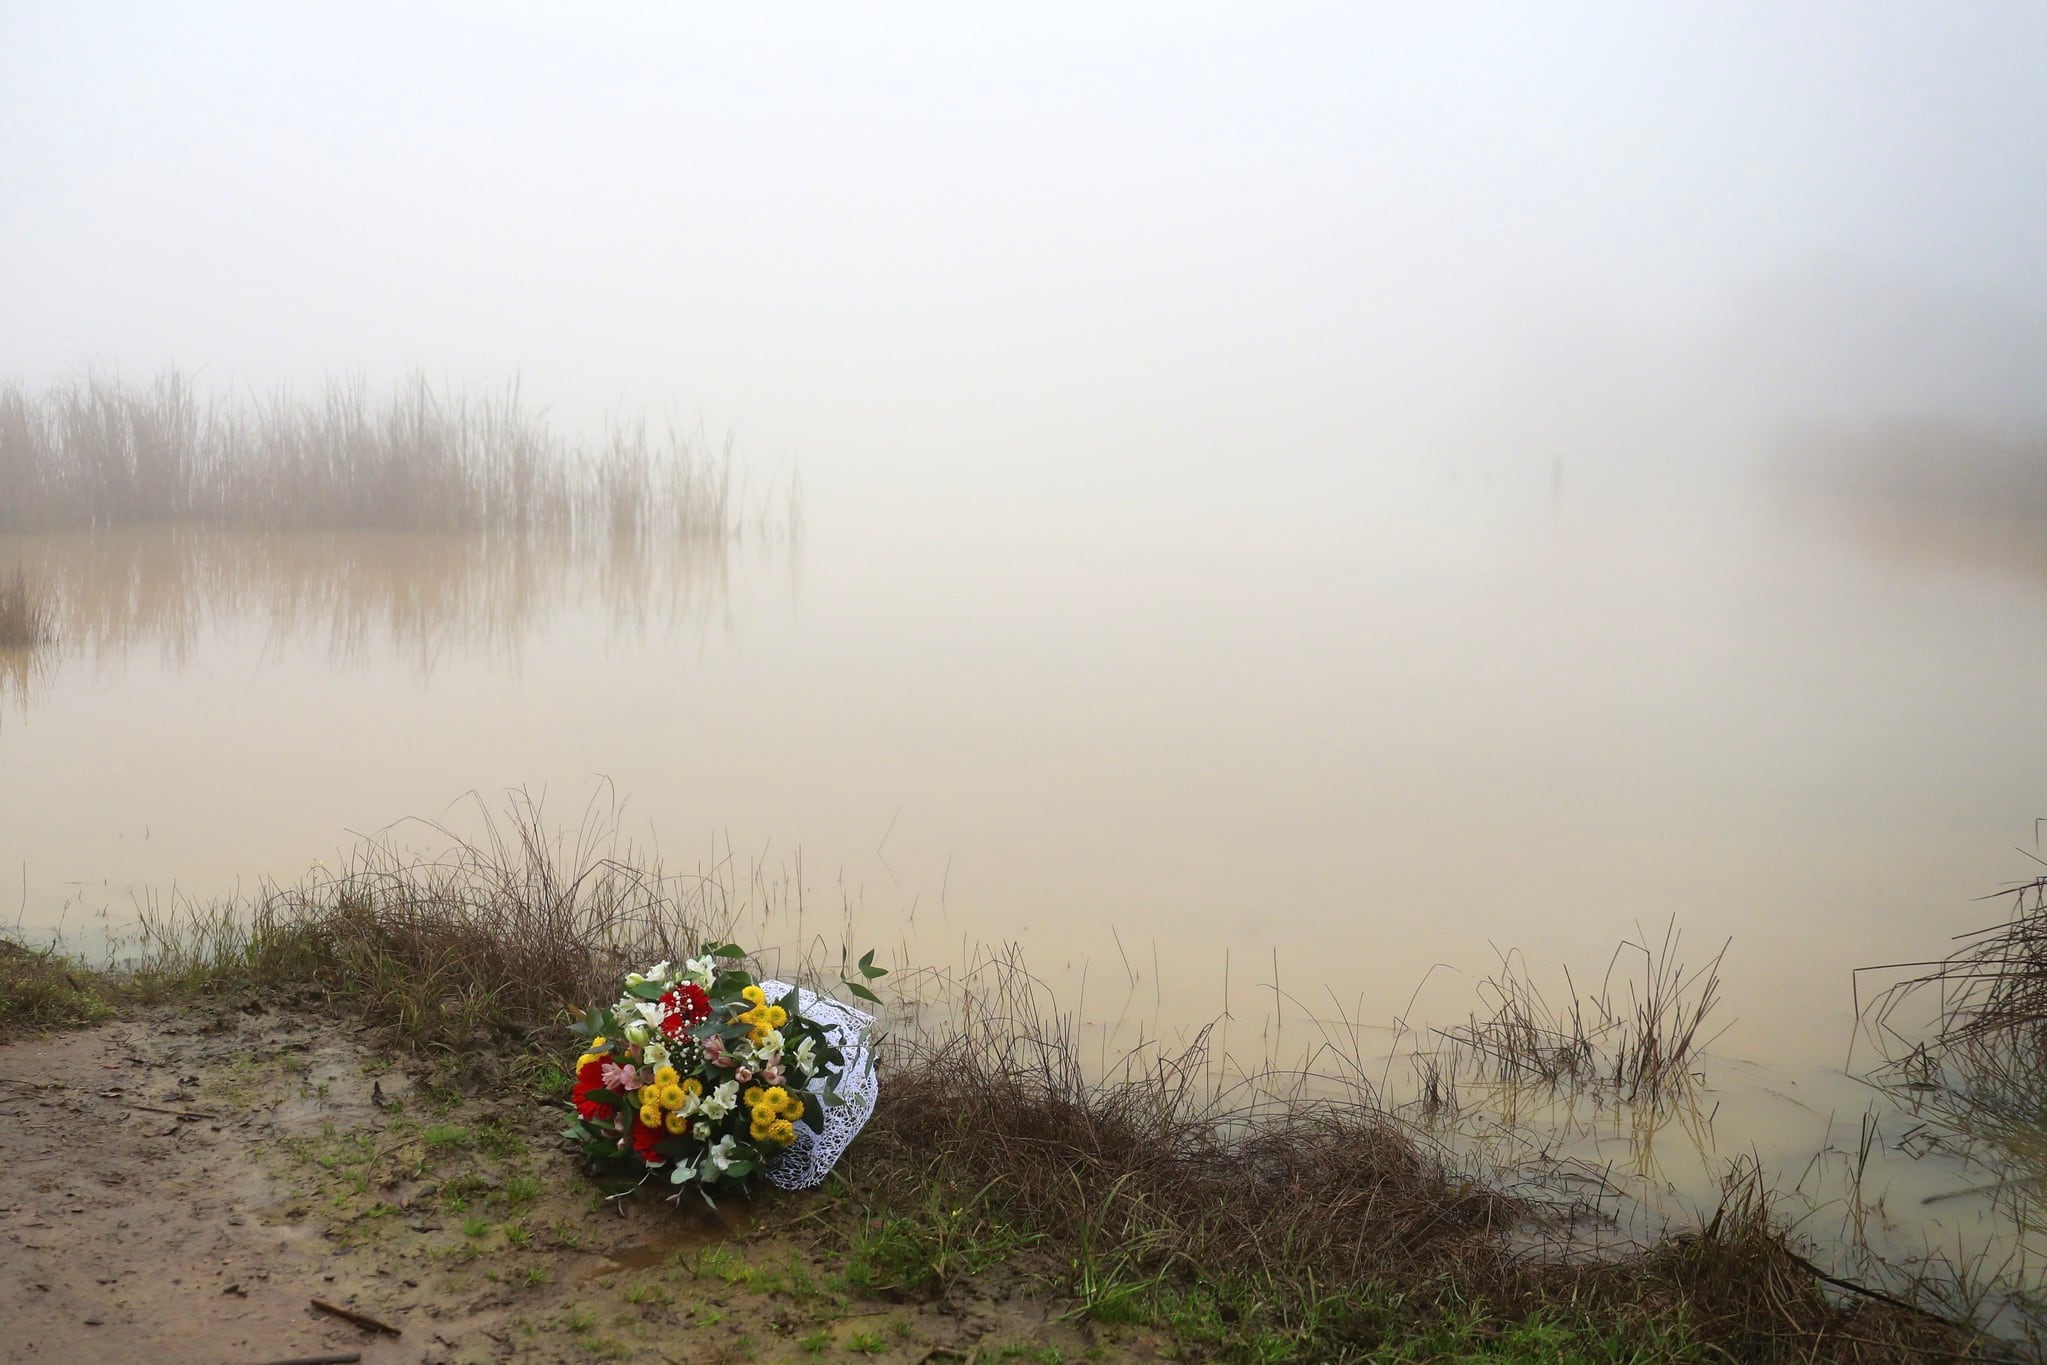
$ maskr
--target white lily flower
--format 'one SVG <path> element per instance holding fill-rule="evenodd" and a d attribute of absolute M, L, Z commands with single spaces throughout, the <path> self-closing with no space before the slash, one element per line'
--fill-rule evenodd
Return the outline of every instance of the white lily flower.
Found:
<path fill-rule="evenodd" d="M 634 1019 L 624 1023 L 624 1031 L 629 1041 L 636 1045 L 646 1045 L 654 1034 L 654 1030 L 645 1020 Z"/>
<path fill-rule="evenodd" d="M 733 1163 L 735 1139 L 729 1133 L 710 1148 L 704 1159 L 716 1172 L 721 1174 Z"/>
<path fill-rule="evenodd" d="M 647 978 L 639 973 L 628 973 L 624 978 L 626 986 L 630 988 L 644 984 Z"/>
<path fill-rule="evenodd" d="M 701 987 L 707 989 L 712 985 L 716 968 L 716 959 L 708 954 L 698 958 L 685 960 L 683 974 L 686 978 Z"/>
<path fill-rule="evenodd" d="M 815 1074 L 817 1067 L 814 1040 L 809 1037 L 803 1037 L 793 1053 L 793 1060 L 798 1070 L 807 1078 Z"/>
<path fill-rule="evenodd" d="M 657 1042 L 644 1045 L 642 1054 L 645 1064 L 652 1068 L 670 1064 L 670 1055 L 666 1047 Z"/>
<path fill-rule="evenodd" d="M 735 1081 L 727 1081 L 720 1085 L 712 1092 L 703 1097 L 700 1108 L 705 1117 L 713 1121 L 721 1120 L 737 1106 L 739 1087 Z"/>
<path fill-rule="evenodd" d="M 708 1141 L 712 1131 L 710 1123 L 699 1121 L 692 1126 L 692 1136 L 701 1141 Z"/>
<path fill-rule="evenodd" d="M 753 1056 L 764 1061 L 770 1058 L 779 1056 L 786 1046 L 786 1040 L 779 1029 L 770 1029 L 760 1042 L 753 1045 Z"/>

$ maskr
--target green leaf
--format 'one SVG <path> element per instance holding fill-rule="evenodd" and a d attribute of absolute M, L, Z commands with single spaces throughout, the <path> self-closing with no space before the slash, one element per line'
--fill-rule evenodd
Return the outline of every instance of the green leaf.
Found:
<path fill-rule="evenodd" d="M 879 998 L 872 990 L 861 984 L 848 982 L 847 987 L 849 992 L 858 998 L 877 1004 L 882 1003 Z"/>
<path fill-rule="evenodd" d="M 714 946 L 708 950 L 710 955 L 722 958 L 743 958 L 747 955 L 744 949 L 735 944 L 727 943 Z"/>
<path fill-rule="evenodd" d="M 666 993 L 659 983 L 648 981 L 644 981 L 635 985 L 627 986 L 627 993 L 641 1000 L 650 1001 L 657 1001 Z"/>

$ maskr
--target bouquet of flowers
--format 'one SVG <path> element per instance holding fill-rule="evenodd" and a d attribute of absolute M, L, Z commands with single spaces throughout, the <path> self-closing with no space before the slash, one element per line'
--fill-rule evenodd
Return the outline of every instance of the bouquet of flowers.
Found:
<path fill-rule="evenodd" d="M 665 1165 L 678 1194 L 692 1185 L 703 1195 L 743 1192 L 757 1173 L 792 1188 L 817 1183 L 872 1110 L 876 1087 L 863 1036 L 873 1016 L 780 982 L 756 982 L 744 969 L 745 951 L 734 944 L 713 944 L 677 967 L 668 960 L 627 975 L 618 1001 L 583 1014 L 574 1027 L 589 1043 L 577 1062 L 571 1100 L 576 1116 L 567 1132 L 594 1165 L 639 1171 L 643 1180 Z M 887 974 L 869 952 L 857 965 L 864 980 Z M 873 1002 L 872 990 L 848 978 L 848 991 Z M 805 1148 L 806 1161 L 793 1164 L 782 1159 L 795 1147 Z"/>

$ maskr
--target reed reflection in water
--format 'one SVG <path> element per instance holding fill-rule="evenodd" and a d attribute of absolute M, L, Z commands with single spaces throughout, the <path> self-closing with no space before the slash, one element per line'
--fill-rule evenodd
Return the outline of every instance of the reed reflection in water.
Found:
<path fill-rule="evenodd" d="M 483 657 L 496 666 L 515 666 L 526 641 L 551 614 L 570 606 L 601 604 L 614 633 L 643 636 L 697 630 L 720 617 L 729 587 L 731 542 L 723 538 L 681 539 L 658 545 L 645 537 L 617 537 L 595 544 L 557 535 L 502 536 L 374 532 L 250 532 L 186 526 L 156 526 L 81 533 L 0 537 L 0 558 L 19 562 L 46 594 L 54 620 L 53 639 L 34 651 L 6 651 L 0 659 L 0 688 L 26 702 L 36 694 L 30 677 L 67 658 L 113 663 L 134 649 L 153 649 L 167 664 L 187 664 L 209 630 L 255 629 L 274 647 L 320 647 L 337 667 L 386 656 L 426 678 L 449 656 Z"/>

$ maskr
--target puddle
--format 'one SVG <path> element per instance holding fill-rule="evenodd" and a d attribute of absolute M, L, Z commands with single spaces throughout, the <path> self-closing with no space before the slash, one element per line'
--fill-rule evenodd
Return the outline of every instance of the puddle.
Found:
<path fill-rule="evenodd" d="M 583 1276 L 588 1280 L 632 1270 L 649 1269 L 666 1263 L 671 1257 L 695 1252 L 725 1241 L 747 1230 L 753 1223 L 752 1208 L 742 1200 L 727 1200 L 713 1209 L 698 1202 L 693 1210 L 686 1206 L 663 1220 L 664 1225 L 643 1241 L 604 1252 L 600 1263 Z"/>

